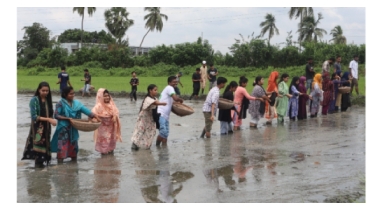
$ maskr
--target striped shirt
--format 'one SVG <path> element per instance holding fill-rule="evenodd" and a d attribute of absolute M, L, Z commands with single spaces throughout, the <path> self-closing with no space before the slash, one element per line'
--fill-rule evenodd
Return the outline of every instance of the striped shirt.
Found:
<path fill-rule="evenodd" d="M 209 92 L 205 101 L 203 105 L 203 112 L 211 112 L 211 109 L 213 102 L 215 105 L 214 115 L 216 115 L 216 112 L 219 99 L 220 91 L 218 87 L 213 87 Z"/>

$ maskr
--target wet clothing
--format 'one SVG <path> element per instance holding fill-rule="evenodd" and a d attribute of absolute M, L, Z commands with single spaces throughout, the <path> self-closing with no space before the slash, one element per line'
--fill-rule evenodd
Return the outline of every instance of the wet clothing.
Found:
<path fill-rule="evenodd" d="M 232 121 L 231 110 L 232 110 L 236 109 L 233 107 L 230 109 L 219 109 L 219 111 L 218 120 L 220 121 L 221 129 L 221 134 L 226 134 L 231 131 L 232 131 Z M 234 99 L 234 97 L 233 92 L 229 91 L 228 91 L 223 94 L 223 98 L 226 99 L 233 101 Z"/>
<path fill-rule="evenodd" d="M 38 121 L 39 117 L 52 118 L 53 110 L 48 108 L 48 101 L 42 102 L 41 101 L 38 96 L 34 96 L 30 101 L 29 105 L 31 117 L 31 122 L 29 134 L 27 138 L 26 144 L 24 150 L 22 160 L 29 159 L 35 160 L 36 163 L 41 163 L 45 162 L 49 164 L 51 157 L 50 144 L 51 130 L 51 126 L 49 122 L 43 121 Z"/>
<path fill-rule="evenodd" d="M 95 150 L 103 154 L 111 152 L 115 149 L 117 141 L 122 143 L 121 134 L 121 126 L 119 116 L 119 111 L 114 102 L 114 101 L 110 95 L 110 102 L 105 104 L 103 96 L 105 90 L 104 88 L 100 88 L 97 93 L 96 101 L 96 105 L 92 108 L 92 113 L 96 114 L 101 120 L 101 126 L 96 130 L 94 132 Z M 113 122 L 113 117 L 115 117 L 115 122 Z"/>
<path fill-rule="evenodd" d="M 249 105 L 248 110 L 251 116 L 251 123 L 257 124 L 260 119 L 260 118 L 264 117 L 265 110 L 265 103 L 267 102 L 262 102 L 259 100 L 254 100 L 256 101 L 251 100 Z M 266 93 L 262 86 L 257 85 L 255 86 L 254 86 L 251 96 L 258 98 L 262 98 Z M 264 109 L 260 111 L 260 107 L 263 107 Z"/>
<path fill-rule="evenodd" d="M 130 98 L 133 99 L 133 97 L 135 101 L 137 100 L 137 96 L 136 94 L 137 90 L 137 86 L 139 83 L 139 79 L 137 77 L 133 78 L 135 77 L 131 78 L 130 83 L 131 87 Z"/>
<path fill-rule="evenodd" d="M 292 85 L 291 89 L 291 93 L 289 93 L 293 96 L 289 99 L 288 110 L 289 110 L 288 112 L 289 118 L 294 119 L 297 117 L 298 113 L 298 108 L 299 102 L 298 104 L 299 99 L 299 95 L 300 93 L 294 85 Z"/>
<path fill-rule="evenodd" d="M 349 107 L 351 106 L 350 93 L 342 93 L 341 104 L 341 112 L 345 112 L 348 108 Z M 350 87 L 350 82 L 348 82 L 349 78 L 349 72 L 345 72 L 342 77 L 341 80 L 343 82 L 342 86 L 345 87 Z"/>
<path fill-rule="evenodd" d="M 266 91 L 269 92 L 273 92 L 270 99 L 271 99 L 271 101 L 270 103 L 266 102 L 265 105 L 265 115 L 264 115 L 268 120 L 268 122 L 271 122 L 273 118 L 277 118 L 277 114 L 276 109 L 274 105 L 276 98 L 278 92 L 277 81 L 276 82 L 279 73 L 277 71 L 273 71 L 270 75 L 268 81 L 268 85 Z"/>
<path fill-rule="evenodd" d="M 79 134 L 78 130 L 72 126 L 68 120 L 61 120 L 57 118 L 60 116 L 67 117 L 75 119 L 81 119 L 81 113 L 83 113 L 89 117 L 93 118 L 94 114 L 80 102 L 76 100 L 72 100 L 72 105 L 70 106 L 67 100 L 61 97 L 61 100 L 56 104 L 56 108 L 54 114 L 54 118 L 57 119 L 57 126 L 54 134 L 51 141 L 51 152 L 57 152 L 57 159 L 63 159 L 69 157 L 73 158 L 77 157 L 78 150 L 78 146 Z"/>
<path fill-rule="evenodd" d="M 289 91 L 288 89 L 288 85 L 283 81 L 278 84 L 278 88 L 279 94 L 283 97 L 278 97 L 276 101 L 276 108 L 279 122 L 280 121 L 284 121 L 284 117 L 286 116 L 288 107 L 288 100 L 289 102 L 287 95 Z"/>
<path fill-rule="evenodd" d="M 306 80 L 307 79 L 303 76 L 301 76 L 300 79 L 299 88 L 298 86 L 298 91 L 303 94 L 299 96 L 298 105 L 298 113 L 297 117 L 299 120 L 306 119 L 307 119 L 307 112 L 306 108 L 307 102 L 309 98 L 309 96 L 305 94 L 307 94 L 307 89 L 304 84 L 304 83 Z"/>
<path fill-rule="evenodd" d="M 236 102 L 235 107 L 237 111 L 239 113 L 238 115 L 235 111 L 231 110 L 231 113 L 234 124 L 234 126 L 241 126 L 242 124 L 242 119 L 245 119 L 246 117 L 247 110 L 249 106 L 249 100 L 256 100 L 256 97 L 254 97 L 248 94 L 247 90 L 244 87 L 238 86 L 235 92 L 234 97 L 234 102 Z"/>
<path fill-rule="evenodd" d="M 152 104 L 158 99 L 154 98 L 149 97 L 151 96 L 146 96 L 146 97 L 143 102 L 142 106 L 142 110 L 139 112 L 137 121 L 131 139 L 132 142 L 139 147 L 147 149 L 151 147 L 152 142 L 156 134 L 156 123 L 153 117 L 153 112 L 157 107 L 157 105 Z M 164 135 L 163 138 L 167 138 L 167 135 Z"/>
<path fill-rule="evenodd" d="M 322 112 L 323 115 L 326 115 L 328 112 L 331 101 L 333 101 L 334 93 L 334 87 L 333 83 L 330 79 L 328 74 L 327 74 L 325 75 L 324 76 L 322 85 L 323 95 Z"/>

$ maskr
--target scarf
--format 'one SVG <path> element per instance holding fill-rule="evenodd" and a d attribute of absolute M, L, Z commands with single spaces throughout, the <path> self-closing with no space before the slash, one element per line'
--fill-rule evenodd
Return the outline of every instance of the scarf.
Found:
<path fill-rule="evenodd" d="M 268 81 L 268 83 L 267 92 L 271 92 L 276 91 L 277 93 L 277 87 L 278 87 L 277 83 L 277 79 L 279 74 L 277 71 L 273 71 L 270 75 Z"/>
<path fill-rule="evenodd" d="M 115 121 L 113 125 L 114 127 L 114 132 L 116 132 L 116 140 L 120 142 L 122 142 L 121 137 L 121 126 L 119 116 L 119 111 L 110 94 L 110 99 L 109 103 L 105 103 L 104 100 L 103 95 L 105 90 L 104 88 L 100 88 L 97 93 L 96 100 L 96 105 L 93 107 L 92 112 L 98 116 L 102 118 L 103 117 L 104 118 L 116 116 L 116 123 Z M 94 133 L 94 140 L 96 141 L 98 134 L 98 128 Z"/>
<path fill-rule="evenodd" d="M 319 88 L 322 90 L 322 81 L 321 74 L 317 73 L 319 74 L 316 74 L 312 83 L 312 89 L 314 89 L 315 84 L 318 84 Z"/>

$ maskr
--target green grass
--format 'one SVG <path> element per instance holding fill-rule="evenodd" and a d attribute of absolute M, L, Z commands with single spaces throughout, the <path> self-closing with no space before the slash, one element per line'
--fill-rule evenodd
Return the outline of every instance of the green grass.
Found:
<path fill-rule="evenodd" d="M 131 88 L 129 83 L 130 81 L 130 77 L 114 77 L 107 76 L 103 77 L 92 77 L 92 84 L 98 91 L 98 88 L 105 88 L 111 91 L 116 91 L 120 92 L 123 91 L 130 92 Z M 59 79 L 55 76 L 33 76 L 17 75 L 17 90 L 36 90 L 37 86 L 41 81 L 45 81 L 49 83 L 52 90 L 59 90 L 59 84 L 55 84 Z M 139 77 L 140 83 L 138 87 L 138 92 L 146 93 L 148 85 L 152 84 L 156 84 L 158 86 L 158 90 L 160 93 L 167 84 L 167 77 Z M 181 93 L 187 95 L 191 95 L 193 90 L 191 76 L 181 76 L 181 82 L 184 87 L 179 86 Z M 84 86 L 84 82 L 80 81 L 84 77 L 76 76 L 70 76 L 70 81 L 75 91 L 77 91 Z M 365 78 L 361 77 L 359 81 L 359 90 L 361 95 L 365 95 Z M 255 78 L 250 78 L 246 89 L 250 94 L 253 88 L 252 83 Z M 233 80 L 238 82 L 238 77 L 226 77 L 228 81 L 226 85 Z M 267 79 L 264 79 L 264 88 L 267 84 Z M 207 81 L 206 87 L 209 88 L 209 84 Z M 289 80 L 288 86 L 290 82 Z"/>

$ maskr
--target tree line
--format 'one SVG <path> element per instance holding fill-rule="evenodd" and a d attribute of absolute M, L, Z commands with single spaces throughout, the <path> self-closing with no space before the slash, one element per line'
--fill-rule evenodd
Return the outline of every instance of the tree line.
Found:
<path fill-rule="evenodd" d="M 331 57 L 340 55 L 344 63 L 350 61 L 355 54 L 359 55 L 360 64 L 365 64 L 365 45 L 357 45 L 347 44 L 341 26 L 334 27 L 331 31 L 333 38 L 328 42 L 320 40 L 327 31 L 318 27 L 323 17 L 321 13 L 315 17 L 312 7 L 291 7 L 288 14 L 289 18 L 301 18 L 298 27 L 298 42 L 293 41 L 292 31 L 288 32 L 283 48 L 278 45 L 270 45 L 270 39 L 275 35 L 280 35 L 273 14 L 266 14 L 264 21 L 260 23 L 261 33 L 255 37 L 253 33 L 245 39 L 243 35 L 239 34 L 240 38 L 234 38 L 234 43 L 229 47 L 230 53 L 223 54 L 214 50 L 208 40 L 203 40 L 199 37 L 194 43 L 187 42 L 173 45 L 163 45 L 157 46 L 150 50 L 148 54 L 133 57 L 129 47 L 128 39 L 124 39 L 127 29 L 134 24 L 134 20 L 129 19 L 127 10 L 123 7 L 113 7 L 104 12 L 105 20 L 105 26 L 108 32 L 103 30 L 91 32 L 83 31 L 83 22 L 85 11 L 91 16 L 96 11 L 96 7 L 74 7 L 73 11 L 79 14 L 82 22 L 81 29 L 67 29 L 57 37 L 49 37 L 49 30 L 40 23 L 35 23 L 31 26 L 24 26 L 25 33 L 23 39 L 17 42 L 17 65 L 27 67 L 43 66 L 48 67 L 57 67 L 61 65 L 76 66 L 89 62 L 96 61 L 100 63 L 105 70 L 114 67 L 128 68 L 135 66 L 151 66 L 160 63 L 175 65 L 180 67 L 199 64 L 202 60 L 224 66 L 267 68 L 270 66 L 279 67 L 299 66 L 305 64 L 308 58 L 312 58 L 319 64 Z M 143 36 L 140 46 L 149 32 L 156 30 L 160 32 L 163 28 L 163 20 L 168 20 L 168 16 L 160 12 L 160 7 L 145 7 L 144 11 L 149 13 L 143 17 L 146 22 L 145 27 L 149 31 Z M 69 55 L 64 49 L 60 48 L 58 44 L 67 42 L 101 43 L 109 45 L 106 50 L 96 46 L 91 47 L 83 47 L 78 51 Z"/>

